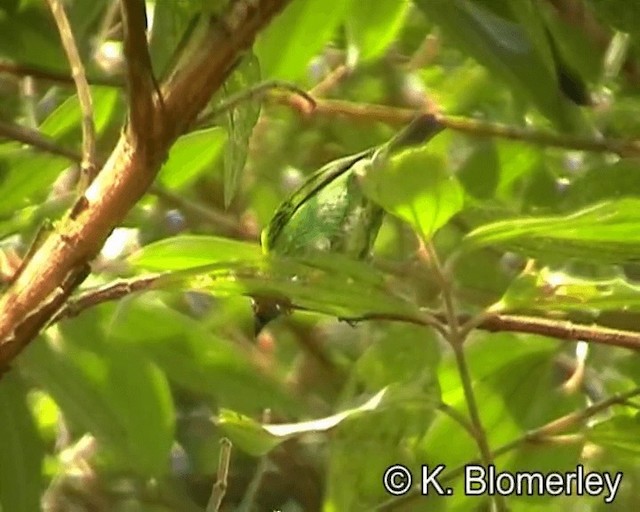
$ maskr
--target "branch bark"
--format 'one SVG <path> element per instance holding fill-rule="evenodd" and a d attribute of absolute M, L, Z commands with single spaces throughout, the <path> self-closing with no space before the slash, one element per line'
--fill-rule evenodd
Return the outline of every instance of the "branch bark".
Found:
<path fill-rule="evenodd" d="M 157 97 L 152 98 L 149 116 L 128 124 L 112 153 L 95 179 L 61 222 L 57 229 L 33 255 L 0 300 L 0 372 L 7 369 L 11 361 L 24 349 L 84 278 L 88 264 L 100 250 L 108 235 L 149 188 L 175 140 L 191 126 L 212 95 L 222 84 L 245 49 L 250 47 L 256 35 L 290 0 L 235 0 L 219 18 L 210 20 L 205 35 L 189 57 L 178 66 L 161 86 L 162 101 Z M 133 40 L 136 30 L 139 36 L 139 17 L 128 17 L 132 46 L 127 48 L 127 59 L 135 52 L 142 51 Z M 148 90 L 147 85 L 129 84 L 129 91 Z M 136 3 L 123 0 L 123 9 L 136 9 Z M 128 80 L 138 80 L 137 75 L 129 71 Z M 131 104 L 130 111 L 138 107 Z"/>

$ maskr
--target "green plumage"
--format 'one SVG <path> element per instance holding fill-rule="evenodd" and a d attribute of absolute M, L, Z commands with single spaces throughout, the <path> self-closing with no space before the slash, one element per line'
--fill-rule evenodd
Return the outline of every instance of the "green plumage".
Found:
<path fill-rule="evenodd" d="M 302 186 L 280 205 L 261 237 L 263 250 L 268 253 L 290 256 L 302 256 L 318 252 L 338 253 L 356 259 L 364 259 L 369 256 L 381 225 L 384 211 L 361 191 L 359 180 L 360 172 L 378 171 L 383 168 L 389 157 L 400 149 L 424 142 L 442 129 L 432 115 L 421 115 L 387 143 L 328 163 L 308 178 Z M 254 300 L 257 333 L 269 321 L 279 314 L 279 305 Z"/>
<path fill-rule="evenodd" d="M 328 164 L 315 173 L 287 200 L 279 207 L 262 237 L 264 251 L 287 255 L 296 255 L 300 256 L 314 252 L 336 252 L 348 255 L 358 259 L 364 258 L 369 251 L 376 236 L 382 220 L 382 209 L 366 198 L 361 191 L 355 175 L 352 171 L 355 164 L 371 158 L 376 149 L 371 149 L 361 153 L 340 159 Z"/>

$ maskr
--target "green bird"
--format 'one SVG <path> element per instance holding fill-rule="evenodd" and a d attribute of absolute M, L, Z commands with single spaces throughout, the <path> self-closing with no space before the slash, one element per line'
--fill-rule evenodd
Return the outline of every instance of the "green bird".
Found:
<path fill-rule="evenodd" d="M 405 148 L 426 142 L 443 129 L 434 115 L 422 114 L 417 117 L 406 127 L 384 144 L 330 162 L 311 175 L 295 192 L 279 206 L 268 225 L 262 232 L 261 241 L 264 253 L 288 256 L 303 256 L 321 252 L 337 253 L 359 260 L 367 258 L 371 252 L 383 219 L 384 210 L 368 198 L 360 189 L 359 176 L 362 172 L 381 169 L 392 155 Z M 282 301 L 262 297 L 253 299 L 255 323 L 255 335 L 259 334 L 266 324 L 280 315 L 285 307 Z"/>

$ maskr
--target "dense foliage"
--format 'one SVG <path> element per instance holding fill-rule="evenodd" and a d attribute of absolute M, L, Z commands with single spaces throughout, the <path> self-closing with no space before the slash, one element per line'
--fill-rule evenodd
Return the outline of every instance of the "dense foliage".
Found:
<path fill-rule="evenodd" d="M 640 332 L 640 175 L 638 170 L 640 119 L 640 3 L 633 0 L 292 0 L 256 39 L 191 128 L 172 145 L 153 184 L 112 232 L 88 275 L 50 322 L 14 360 L 0 360 L 5 371 L 0 382 L 0 511 L 181 511 L 558 510 L 631 510 L 640 490 L 638 400 Z M 11 293 L 24 262 L 32 265 L 51 232 L 64 237 L 70 208 L 86 186 L 80 163 L 87 155 L 86 120 L 50 4 L 41 0 L 1 0 L 0 7 L 0 267 L 5 293 Z M 395 153 L 354 180 L 358 199 L 381 207 L 386 213 L 369 258 L 344 251 L 262 251 L 259 236 L 281 204 L 325 163 L 384 143 L 420 112 L 433 114 L 443 130 L 429 142 Z M 62 1 L 90 85 L 98 169 L 126 134 L 131 88 L 120 3 L 136 5 L 138 0 Z M 242 0 L 158 0 L 146 2 L 149 50 L 157 88 L 197 48 L 202 32 Z M 464 464 L 495 464 L 498 471 L 623 472 L 613 505 L 606 502 L 607 493 L 524 496 L 471 497 L 463 495 Z M 403 464 L 419 482 L 420 465 L 446 465 L 439 481 L 454 488 L 451 496 L 421 496 L 416 488 L 395 498 L 382 487 L 385 468 Z M 343 228 L 325 214 L 327 192 L 306 231 L 291 231 L 293 237 Z M 255 335 L 252 298 L 284 312 Z M 350 226 L 350 237 L 374 235 L 367 223 Z"/>

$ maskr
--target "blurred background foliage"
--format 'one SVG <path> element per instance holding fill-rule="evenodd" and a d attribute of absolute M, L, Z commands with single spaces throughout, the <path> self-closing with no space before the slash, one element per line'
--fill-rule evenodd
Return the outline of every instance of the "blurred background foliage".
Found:
<path fill-rule="evenodd" d="M 640 4 L 634 0 L 294 0 L 263 33 L 210 105 L 214 108 L 233 94 L 267 80 L 287 80 L 328 103 L 310 115 L 294 93 L 269 93 L 241 103 L 225 115 L 209 119 L 176 142 L 154 186 L 110 237 L 82 290 L 159 271 L 181 271 L 200 265 L 216 266 L 205 278 L 190 278 L 90 308 L 47 329 L 18 359 L 0 383 L 0 511 L 205 511 L 216 476 L 222 436 L 234 442 L 222 511 L 337 511 L 386 510 L 487 510 L 485 498 L 465 498 L 456 479 L 454 497 L 390 501 L 380 482 L 385 467 L 398 462 L 412 468 L 443 463 L 452 469 L 478 458 L 477 444 L 440 404 L 468 414 L 458 370 L 447 345 L 433 329 L 389 321 L 343 323 L 336 317 L 417 313 L 419 307 L 438 308 L 439 283 L 422 256 L 410 218 L 387 215 L 369 263 L 348 262 L 329 256 L 312 268 L 262 268 L 259 234 L 281 201 L 323 163 L 386 141 L 403 122 L 375 117 L 375 105 L 391 106 L 390 112 L 429 110 L 587 139 L 634 138 L 640 133 Z M 448 220 L 432 239 L 443 262 L 455 253 L 452 283 L 459 313 L 475 314 L 496 303 L 502 311 L 638 331 L 639 320 L 640 186 L 637 155 L 581 151 L 445 131 L 427 146 L 433 171 L 459 183 L 462 196 L 454 208 L 431 179 L 412 174 L 418 210 Z M 81 142 L 81 112 L 55 25 L 42 0 L 1 0 L 0 5 L 0 270 L 7 283 L 41 225 L 59 218 L 74 199 Z M 481 417 L 491 448 L 498 448 L 555 419 L 639 384 L 638 356 L 628 350 L 591 344 L 587 356 L 572 343 L 530 334 L 472 332 L 465 348 Z M 631 510 L 640 490 L 638 404 L 628 400 L 568 429 L 567 435 L 530 445 L 523 441 L 495 462 L 501 470 L 568 471 L 583 463 L 588 470 L 625 472 L 616 502 L 607 506 L 601 497 L 509 497 L 510 510 Z M 120 134 L 126 111 L 118 2 L 114 0 L 64 1 L 90 82 L 100 158 L 106 160 Z M 163 78 L 199 17 L 223 12 L 228 0 L 158 0 L 147 2 L 150 49 L 156 76 Z M 255 341 L 249 293 L 274 289 L 310 309 L 277 319 Z M 36 130 L 72 155 L 53 154 L 10 139 L 6 126 Z"/>

